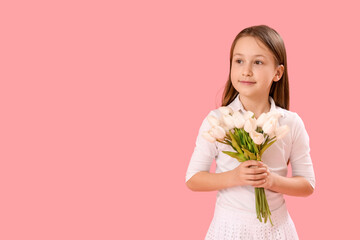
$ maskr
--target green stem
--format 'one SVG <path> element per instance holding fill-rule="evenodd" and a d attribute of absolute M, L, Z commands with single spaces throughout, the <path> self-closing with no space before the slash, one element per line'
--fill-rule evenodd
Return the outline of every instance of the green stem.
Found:
<path fill-rule="evenodd" d="M 261 223 L 260 208 L 260 204 L 258 190 L 259 189 L 255 188 L 255 195 L 256 209 L 257 217 Z"/>
<path fill-rule="evenodd" d="M 267 221 L 268 218 L 272 226 L 274 226 L 270 216 L 271 216 L 271 214 L 268 203 L 266 198 L 265 189 L 263 188 L 255 188 L 255 197 L 257 218 L 258 218 L 261 223 L 264 218 L 264 223 L 268 222 Z"/>

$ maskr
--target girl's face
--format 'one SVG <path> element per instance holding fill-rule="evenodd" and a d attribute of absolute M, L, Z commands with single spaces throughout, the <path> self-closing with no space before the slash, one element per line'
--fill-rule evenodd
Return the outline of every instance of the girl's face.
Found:
<path fill-rule="evenodd" d="M 261 98 L 265 96 L 269 96 L 270 88 L 273 81 L 279 81 L 282 75 L 284 69 L 283 65 L 275 66 L 275 61 L 272 53 L 259 39 L 249 36 L 238 39 L 233 52 L 233 57 L 231 65 L 231 81 L 235 89 L 243 96 L 254 98 Z"/>

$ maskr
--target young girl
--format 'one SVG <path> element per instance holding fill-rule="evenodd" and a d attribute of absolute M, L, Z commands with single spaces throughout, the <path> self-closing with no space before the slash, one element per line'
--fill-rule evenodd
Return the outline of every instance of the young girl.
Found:
<path fill-rule="evenodd" d="M 233 151 L 231 146 L 217 142 L 211 143 L 202 137 L 202 132 L 208 131 L 211 127 L 206 117 L 202 122 L 191 159 L 186 174 L 186 184 L 192 191 L 213 191 L 218 190 L 214 215 L 205 239 L 216 239 L 220 240 L 233 239 L 298 239 L 297 231 L 287 209 L 283 194 L 294 196 L 308 196 L 313 193 L 315 185 L 315 177 L 312 162 L 310 155 L 309 138 L 302 120 L 297 113 L 289 111 L 289 87 L 285 46 L 282 39 L 275 30 L 265 25 L 248 27 L 238 34 L 231 45 L 230 56 L 230 71 L 223 95 L 222 106 L 229 106 L 235 111 L 251 111 L 257 119 L 262 113 L 276 110 L 280 112 L 279 125 L 288 125 L 291 130 L 285 137 L 277 141 L 262 154 L 262 162 L 251 160 L 240 163 L 235 159 L 223 153 L 222 151 Z M 264 187 L 271 214 L 273 227 L 268 220 L 266 224 L 257 220 L 254 187 Z M 220 119 L 221 114 L 218 108 L 208 113 Z M 216 159 L 216 173 L 209 172 L 213 159 Z M 287 177 L 287 167 L 290 162 L 292 170 L 292 177 Z"/>

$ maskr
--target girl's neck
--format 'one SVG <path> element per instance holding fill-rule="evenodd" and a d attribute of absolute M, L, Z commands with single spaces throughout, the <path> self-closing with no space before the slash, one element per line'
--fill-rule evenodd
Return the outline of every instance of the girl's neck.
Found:
<path fill-rule="evenodd" d="M 239 98 L 243 106 L 246 111 L 250 111 L 254 113 L 255 118 L 257 118 L 263 113 L 269 112 L 271 107 L 271 105 L 269 101 L 269 97 L 255 98 L 249 98 L 239 95 Z"/>

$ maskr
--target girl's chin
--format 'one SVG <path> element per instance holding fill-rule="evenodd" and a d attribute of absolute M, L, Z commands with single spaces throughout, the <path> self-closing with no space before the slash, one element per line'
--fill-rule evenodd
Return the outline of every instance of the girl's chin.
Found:
<path fill-rule="evenodd" d="M 257 95 L 255 91 L 245 91 L 240 89 L 236 91 L 240 94 L 238 95 L 240 95 L 244 97 L 251 98 L 256 96 Z"/>
<path fill-rule="evenodd" d="M 257 91 L 253 88 L 251 89 L 247 87 L 236 87 L 238 88 L 234 88 L 238 91 L 236 92 L 242 93 L 247 95 L 249 94 L 253 94 Z"/>

